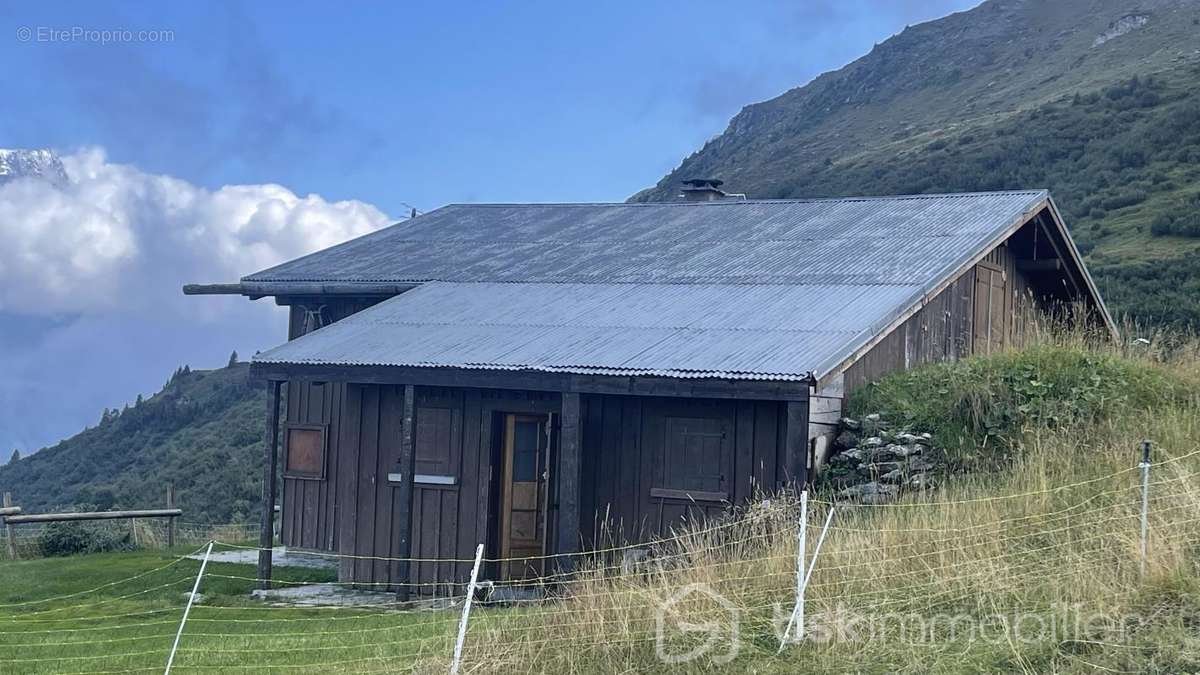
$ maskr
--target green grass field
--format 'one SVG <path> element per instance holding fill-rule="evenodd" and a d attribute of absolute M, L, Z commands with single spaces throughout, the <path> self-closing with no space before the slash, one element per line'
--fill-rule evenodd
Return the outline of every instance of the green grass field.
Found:
<path fill-rule="evenodd" d="M 200 563 L 179 558 L 191 549 L 170 550 L 103 554 L 0 563 L 0 673 L 31 673 L 162 671 Z M 203 601 L 192 609 L 176 660 L 175 671 L 257 671 L 283 669 L 295 672 L 380 672 L 412 669 L 428 661 L 433 672 L 441 671 L 448 662 L 456 612 L 393 612 L 376 609 L 289 608 L 270 607 L 248 598 L 254 574 L 253 565 L 209 564 L 201 589 Z M 278 567 L 275 577 L 282 582 L 329 581 L 330 572 Z"/>

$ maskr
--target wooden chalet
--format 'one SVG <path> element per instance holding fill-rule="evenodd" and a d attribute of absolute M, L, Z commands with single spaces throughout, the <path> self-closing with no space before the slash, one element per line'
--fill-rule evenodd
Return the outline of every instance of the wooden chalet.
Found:
<path fill-rule="evenodd" d="M 342 553 L 342 580 L 382 585 L 410 582 L 429 589 L 464 581 L 477 544 L 485 544 L 488 559 L 529 559 L 484 567 L 484 578 L 513 581 L 547 572 L 539 555 L 580 551 L 596 545 L 604 523 L 627 541 L 652 537 L 684 518 L 716 514 L 754 493 L 805 482 L 841 412 L 843 393 L 895 369 L 1000 349 L 1018 339 L 1032 313 L 1061 302 L 1080 303 L 1110 331 L 1113 323 L 1047 191 L 776 201 L 725 199 L 702 186 L 693 186 L 707 201 L 647 204 L 528 204 L 452 205 L 227 284 L 185 287 L 185 292 L 271 297 L 290 309 L 289 341 L 254 357 L 252 374 L 270 383 L 263 542 L 270 543 L 272 505 L 276 503 L 277 454 L 282 458 L 282 541 L 286 546 Z M 419 558 L 412 565 L 384 558 Z"/>

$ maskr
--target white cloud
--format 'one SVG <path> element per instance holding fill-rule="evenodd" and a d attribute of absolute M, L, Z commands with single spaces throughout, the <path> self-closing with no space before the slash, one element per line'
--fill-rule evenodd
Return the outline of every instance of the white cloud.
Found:
<path fill-rule="evenodd" d="M 233 281 L 240 276 L 371 231 L 392 222 L 381 210 L 360 201 L 329 202 L 316 195 L 302 197 L 279 185 L 233 185 L 211 191 L 175 178 L 145 173 L 132 166 L 109 163 L 102 149 L 91 148 L 61 158 L 70 180 L 62 187 L 36 178 L 18 179 L 0 187 L 0 303 L 0 311 L 39 314 L 84 314 L 141 308 L 163 303 L 179 310 L 180 286 L 186 282 Z M 196 311 L 208 311 L 193 300 Z"/>
<path fill-rule="evenodd" d="M 330 202 L 315 195 L 301 197 L 278 185 L 233 185 L 211 191 L 172 177 L 148 174 L 132 166 L 110 163 L 101 149 L 88 149 L 62 158 L 69 180 L 61 186 L 38 178 L 21 178 L 0 186 L 0 373 L 0 446 L 6 454 L 14 446 L 26 453 L 94 424 L 103 407 L 116 407 L 157 390 L 177 366 L 220 367 L 234 348 L 244 357 L 286 340 L 285 312 L 267 302 L 254 303 L 240 297 L 182 296 L 181 285 L 190 282 L 223 282 L 377 229 L 392 222 L 381 210 L 359 201 Z"/>

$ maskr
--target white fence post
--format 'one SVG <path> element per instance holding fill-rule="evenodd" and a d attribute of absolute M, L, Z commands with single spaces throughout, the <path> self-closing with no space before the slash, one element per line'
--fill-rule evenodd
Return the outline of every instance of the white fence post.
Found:
<path fill-rule="evenodd" d="M 183 615 L 165 668 L 164 675 L 169 675 L 181 638 L 187 619 L 196 597 L 198 589 L 213 547 L 214 541 L 210 540 L 208 545 Z"/>
<path fill-rule="evenodd" d="M 1140 576 L 1145 577 L 1148 551 L 1148 505 L 1150 458 L 1151 443 L 1148 439 L 1142 442 L 1142 461 L 1139 466 L 1142 470 L 1142 502 L 1141 507 L 1140 550 L 1141 555 L 1140 564 Z"/>
<path fill-rule="evenodd" d="M 797 573 L 797 594 L 796 603 L 781 640 L 779 649 L 777 653 L 781 653 L 785 646 L 793 624 L 797 626 L 796 636 L 798 640 L 803 638 L 804 630 L 804 606 L 806 590 L 818 556 L 828 531 L 835 508 L 831 505 L 811 559 L 805 562 L 807 518 L 807 492 L 802 494 L 802 521 L 800 531 L 800 549 L 798 554 Z"/>
<path fill-rule="evenodd" d="M 461 660 L 461 655 L 468 623 L 469 615 L 477 585 L 478 575 L 484 548 L 482 543 L 477 546 L 477 550 L 473 568 L 468 586 L 462 614 L 460 621 L 451 669 L 451 675 L 458 675 Z"/>
<path fill-rule="evenodd" d="M 801 493 L 801 515 L 799 527 L 796 578 L 796 594 L 794 606 L 780 643 L 779 652 L 782 652 L 793 625 L 798 623 L 797 634 L 803 634 L 804 590 L 807 523 L 807 512 L 808 494 L 806 490 Z"/>

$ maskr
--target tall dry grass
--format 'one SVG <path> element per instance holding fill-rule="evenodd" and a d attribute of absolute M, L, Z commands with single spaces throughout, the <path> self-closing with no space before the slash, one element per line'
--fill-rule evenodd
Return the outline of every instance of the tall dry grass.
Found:
<path fill-rule="evenodd" d="M 976 368 L 974 377 L 988 377 L 1007 368 L 1034 368 L 1016 378 L 1071 378 L 1061 372 L 1061 358 L 1138 381 L 1120 383 L 1134 393 L 1115 403 L 1101 399 L 1078 419 L 1049 421 L 1036 415 L 1022 420 L 1005 441 L 1011 446 L 1001 467 L 955 477 L 937 492 L 913 495 L 888 506 L 834 504 L 817 492 L 809 506 L 809 554 L 829 508 L 836 512 L 806 591 L 806 639 L 775 655 L 795 597 L 799 507 L 792 493 L 765 496 L 717 523 L 683 525 L 673 538 L 653 545 L 654 558 L 636 567 L 628 564 L 621 549 L 597 555 L 571 580 L 556 587 L 561 596 L 507 610 L 483 608 L 472 620 L 465 670 L 471 672 L 784 672 L 978 672 L 982 671 L 1065 672 L 1177 672 L 1199 669 L 1200 562 L 1200 354 L 1195 340 L 1134 332 L 1118 343 L 1102 343 L 1085 331 L 1042 333 L 1020 354 L 1003 354 L 948 368 Z M 1144 437 L 1155 441 L 1149 504 L 1149 544 L 1145 576 L 1141 575 L 1139 445 Z M 718 635 L 706 651 L 682 663 L 664 664 L 662 654 L 677 656 L 708 641 Z M 725 661 L 736 634 L 736 658 Z M 738 630 L 725 630 L 735 613 Z"/>

